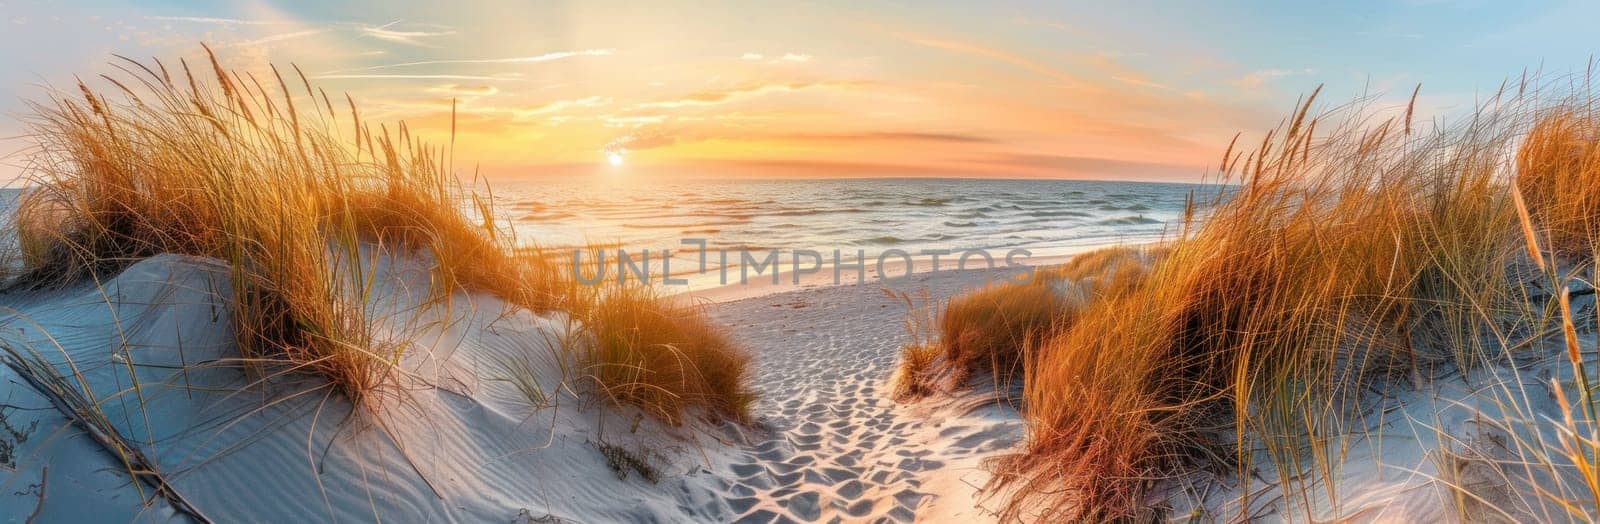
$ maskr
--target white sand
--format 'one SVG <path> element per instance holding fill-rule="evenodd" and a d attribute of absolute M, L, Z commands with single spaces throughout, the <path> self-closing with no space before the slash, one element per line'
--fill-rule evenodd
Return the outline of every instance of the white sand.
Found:
<path fill-rule="evenodd" d="M 870 284 L 810 289 L 719 304 L 714 311 L 757 355 L 756 385 L 766 397 L 758 409 L 779 432 L 731 465 L 733 509 L 764 523 L 775 515 L 805 521 L 887 516 L 895 520 L 989 522 L 1005 494 L 984 497 L 977 493 L 990 477 L 982 461 L 1016 449 L 1024 430 L 1017 414 L 985 390 L 937 394 L 907 406 L 887 400 L 887 379 L 897 362 L 905 309 Z M 1362 416 L 1341 422 L 1351 433 L 1345 438 L 1321 442 L 1338 462 L 1323 477 L 1322 466 L 1303 453 L 1305 484 L 1284 483 L 1266 454 L 1256 453 L 1248 495 L 1229 470 L 1218 476 L 1202 472 L 1157 485 L 1152 504 L 1163 506 L 1169 519 L 1215 521 L 1458 522 L 1568 521 L 1569 515 L 1538 489 L 1583 502 L 1587 496 L 1559 442 L 1561 411 L 1549 384 L 1558 379 L 1571 400 L 1579 391 L 1558 334 L 1518 353 L 1514 361 L 1497 354 L 1464 375 L 1446 358 L 1431 363 L 1419 389 L 1405 376 L 1397 376 L 1358 395 Z M 975 271 L 914 275 L 901 290 L 926 290 L 935 301 L 1004 273 Z M 1580 337 L 1590 370 L 1597 369 L 1594 331 L 1582 325 Z M 1575 318 L 1595 318 L 1592 296 L 1574 300 Z"/>
<path fill-rule="evenodd" d="M 888 398 L 888 380 L 898 361 L 905 307 L 882 294 L 882 286 L 869 283 L 776 294 L 717 305 L 714 312 L 756 356 L 754 383 L 764 397 L 756 410 L 775 431 L 770 437 L 744 450 L 724 471 L 732 481 L 729 504 L 736 515 L 753 522 L 767 522 L 779 515 L 802 521 L 867 521 L 884 516 L 894 521 L 927 520 L 978 521 L 993 520 L 974 494 L 988 479 L 980 460 L 1010 448 L 1021 436 L 1021 424 L 1015 414 L 981 394 L 901 406 Z M 927 290 L 932 300 L 940 300 L 966 286 L 980 286 L 994 271 L 918 273 L 902 284 L 905 290 Z"/>
<path fill-rule="evenodd" d="M 601 408 L 576 380 L 562 376 L 563 359 L 550 343 L 568 331 L 559 315 L 543 319 L 484 296 L 458 295 L 450 310 L 408 311 L 417 301 L 400 290 L 426 288 L 427 274 L 415 263 L 393 268 L 377 309 L 386 328 L 439 325 L 407 352 L 401 367 L 409 371 L 384 389 L 379 414 L 352 414 L 350 404 L 309 377 L 246 388 L 248 380 L 235 370 L 206 364 L 234 356 L 226 310 L 215 303 L 218 290 L 228 289 L 226 270 L 202 259 L 162 256 L 135 264 L 100 290 L 87 285 L 31 299 L 6 297 L 28 317 L 9 316 L 2 321 L 6 341 L 25 341 L 54 363 L 70 359 L 84 373 L 118 432 L 150 456 L 177 491 L 215 521 L 440 520 L 499 521 L 550 516 L 591 521 L 690 520 L 718 518 L 709 480 L 686 474 L 702 448 L 722 449 L 714 434 L 664 427 L 630 413 Z M 122 465 L 102 452 L 7 369 L 1 370 L 10 426 L 38 426 L 19 447 L 14 471 L 0 470 L 0 518 L 21 520 L 38 511 L 42 521 L 168 520 L 174 513 L 159 500 L 145 510 Z M 653 485 L 631 472 L 621 481 L 607 466 L 597 444 L 602 442 L 652 457 L 661 465 L 664 479 Z M 499 361 L 526 358 L 552 406 L 534 407 L 507 381 Z M 121 322 L 132 361 L 137 365 L 145 410 L 131 390 L 114 321 Z M 37 497 L 41 476 L 47 496 Z"/>
<path fill-rule="evenodd" d="M 1342 454 L 1342 462 L 1334 466 L 1331 483 L 1320 472 L 1322 465 L 1307 463 L 1309 483 L 1282 483 L 1283 476 L 1264 453 L 1256 453 L 1248 500 L 1231 474 L 1218 478 L 1199 472 L 1185 480 L 1201 493 L 1202 507 L 1195 508 L 1190 496 L 1175 496 L 1172 517 L 1202 516 L 1207 520 L 1263 519 L 1281 521 L 1415 522 L 1550 522 L 1580 520 L 1558 505 L 1555 498 L 1576 501 L 1577 508 L 1593 516 L 1594 502 L 1561 445 L 1562 413 L 1551 383 L 1559 380 L 1574 411 L 1579 389 L 1559 335 L 1520 353 L 1513 361 L 1503 359 L 1462 374 L 1449 364 L 1440 365 L 1417 389 L 1403 376 L 1375 386 L 1360 397 L 1362 419 L 1350 422 L 1348 437 L 1323 441 L 1335 456 Z M 1596 365 L 1593 331 L 1579 335 L 1591 377 Z M 1172 482 L 1168 489 L 1184 489 Z"/>
<path fill-rule="evenodd" d="M 353 408 L 314 377 L 279 377 L 263 385 L 218 361 L 237 357 L 222 296 L 230 289 L 226 269 L 206 259 L 163 255 L 134 265 L 99 288 L 89 283 L 45 294 L 0 296 L 0 339 L 26 356 L 35 351 L 67 376 L 75 365 L 98 398 L 115 432 L 149 458 L 178 494 L 214 521 L 531 520 L 554 518 L 586 522 L 762 520 L 780 514 L 803 520 L 884 516 L 903 522 L 936 507 L 948 517 L 972 512 L 971 485 L 984 482 L 976 460 L 1017 438 L 1015 419 L 980 406 L 927 418 L 896 407 L 882 395 L 899 346 L 901 309 L 884 298 L 875 285 L 838 287 L 773 295 L 720 305 L 714 311 L 756 355 L 755 386 L 764 397 L 757 411 L 770 428 L 665 427 L 630 411 L 603 407 L 555 347 L 571 328 L 560 316 L 538 317 L 482 295 L 458 293 L 449 308 L 416 308 L 428 278 L 423 261 L 383 259 L 377 301 L 368 308 L 387 334 L 421 331 L 373 413 Z M 26 436 L 0 433 L 16 450 L 0 469 L 0 519 L 52 521 L 183 520 L 147 483 L 131 484 L 126 469 L 9 368 L 0 367 L 0 392 L 7 424 Z M 600 442 L 627 450 L 661 470 L 657 484 L 625 469 L 620 481 L 599 450 Z M 508 381 L 502 361 L 525 357 L 550 405 L 534 406 Z M 940 297 L 979 277 L 969 272 L 911 277 Z M 129 362 L 137 369 L 139 389 L 130 389 Z"/>
<path fill-rule="evenodd" d="M 87 284 L 43 295 L 0 295 L 0 342 L 43 356 L 65 374 L 68 356 L 95 393 L 116 432 L 150 458 L 178 494 L 214 521 L 490 521 L 557 522 L 990 521 L 1000 500 L 977 495 L 989 478 L 983 460 L 1014 449 L 1024 430 L 1017 415 L 984 391 L 937 396 L 912 404 L 896 404 L 886 395 L 902 342 L 903 306 L 882 294 L 878 283 L 804 289 L 715 304 L 710 312 L 753 352 L 759 427 L 665 427 L 628 410 L 605 407 L 583 384 L 556 346 L 572 329 L 560 315 L 542 317 L 509 308 L 493 297 L 459 293 L 448 308 L 415 308 L 428 281 L 424 261 L 384 259 L 375 313 L 387 334 L 422 331 L 373 413 L 357 412 L 310 377 L 273 380 L 265 387 L 216 361 L 236 356 L 220 296 L 229 290 L 226 270 L 205 259 L 161 256 L 136 264 L 100 287 Z M 1246 515 L 1277 520 L 1455 520 L 1463 502 L 1451 485 L 1471 484 L 1470 495 L 1507 507 L 1509 520 L 1562 520 L 1562 514 L 1541 499 L 1511 495 L 1505 484 L 1553 486 L 1542 473 L 1505 464 L 1559 458 L 1551 421 L 1561 418 L 1547 383 L 1558 377 L 1571 397 L 1578 391 L 1559 352 L 1541 348 L 1529 359 L 1476 370 L 1465 378 L 1444 369 L 1419 391 L 1403 380 L 1365 398 L 1367 434 L 1334 444 L 1347 454 L 1332 483 L 1338 503 L 1330 502 L 1324 482 L 1313 484 L 1308 504 L 1279 496 L 1276 472 L 1262 459 L 1246 510 L 1231 479 L 1186 479 L 1204 488 L 1200 508 L 1174 507 L 1168 516 L 1236 520 Z M 130 484 L 127 470 L 8 367 L 0 366 L 0 516 L 6 521 L 163 521 L 186 519 L 146 484 Z M 973 271 L 912 275 L 900 289 L 926 291 L 935 302 L 998 273 Z M 504 360 L 523 357 L 549 401 L 536 407 L 505 379 Z M 636 471 L 609 468 L 600 443 L 642 458 L 662 474 L 653 484 Z M 1492 427 L 1509 413 L 1542 424 L 1543 433 Z M 1489 445 L 1520 440 L 1545 446 L 1545 458 Z M 136 367 L 140 389 L 132 390 L 128 362 Z M 1488 517 L 1503 516 L 1489 509 L 1467 509 Z"/>

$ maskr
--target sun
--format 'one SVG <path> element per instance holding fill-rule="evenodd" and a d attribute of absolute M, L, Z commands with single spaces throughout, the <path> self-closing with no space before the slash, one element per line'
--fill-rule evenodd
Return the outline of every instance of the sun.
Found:
<path fill-rule="evenodd" d="M 623 165 L 624 161 L 623 155 L 619 152 L 608 152 L 606 155 L 608 163 L 612 166 L 619 166 Z"/>

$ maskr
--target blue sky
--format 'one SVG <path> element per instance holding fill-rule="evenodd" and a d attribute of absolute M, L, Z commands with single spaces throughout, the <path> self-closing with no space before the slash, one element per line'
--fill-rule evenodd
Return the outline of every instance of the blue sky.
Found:
<path fill-rule="evenodd" d="M 771 5 L 724 1 L 636 6 L 625 2 L 348 2 L 77 2 L 0 0 L 0 46 L 8 50 L 0 67 L 0 135 L 22 134 L 15 117 L 46 93 L 41 85 L 70 86 L 74 78 L 108 73 L 110 54 L 169 59 L 197 56 L 202 40 L 216 47 L 227 65 L 251 72 L 295 62 L 331 91 L 348 91 L 378 120 L 402 120 L 437 136 L 452 101 L 461 109 L 463 154 L 477 159 L 491 177 L 506 178 L 617 169 L 609 160 L 641 173 L 747 176 L 1038 176 L 1177 180 L 1196 179 L 1236 132 L 1257 133 L 1274 124 L 1298 97 L 1322 83 L 1330 104 L 1369 92 L 1391 105 L 1403 103 L 1417 82 L 1424 84 L 1418 110 L 1423 118 L 1465 112 L 1477 98 L 1527 68 L 1581 75 L 1596 46 L 1592 27 L 1600 8 L 1588 3 L 1400 2 L 1299 3 L 1130 1 L 1107 3 L 831 2 Z M 24 148 L 25 138 L 0 141 L 0 151 Z"/>

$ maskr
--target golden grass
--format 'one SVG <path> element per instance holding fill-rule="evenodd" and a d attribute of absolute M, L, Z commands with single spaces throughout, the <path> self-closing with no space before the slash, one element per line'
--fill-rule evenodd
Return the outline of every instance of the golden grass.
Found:
<path fill-rule="evenodd" d="M 1124 285 L 1136 281 L 1156 261 L 1164 257 L 1169 249 L 1166 245 L 1155 244 L 1143 246 L 1117 246 L 1102 248 L 1074 256 L 1064 264 L 1038 269 L 1035 275 L 1036 280 L 1055 283 L 1068 282 L 1091 289 L 1106 284 Z"/>
<path fill-rule="evenodd" d="M 937 328 L 937 341 L 931 333 L 922 341 L 917 329 L 907 329 L 913 341 L 902 348 L 895 398 L 903 400 L 921 397 L 945 387 L 972 386 L 974 379 L 988 377 L 999 390 L 1010 390 L 1021 377 L 1026 354 L 1059 331 L 1070 326 L 1079 309 L 1098 295 L 1122 293 L 1138 281 L 1154 261 L 1165 255 L 1164 246 L 1120 246 L 1101 249 L 1075 256 L 1065 264 L 1036 270 L 1033 278 L 1025 283 L 999 282 L 953 297 L 939 308 L 936 322 L 929 322 L 929 328 Z"/>
<path fill-rule="evenodd" d="M 747 359 L 695 310 L 673 307 L 653 295 L 612 290 L 600 304 L 582 297 L 595 295 L 543 257 L 518 255 L 511 235 L 497 227 L 490 197 L 464 191 L 452 171 L 452 152 L 416 139 L 404 125 L 371 127 L 348 98 L 338 106 L 302 76 L 287 80 L 275 70 L 265 79 L 223 69 L 213 55 L 203 71 L 124 59 L 118 65 L 127 75 L 106 78 L 114 88 L 103 94 L 80 82 L 77 95 L 59 94 L 25 120 L 37 144 L 27 170 L 31 185 L 20 205 L 15 226 L 24 266 L 14 285 L 39 289 L 104 277 L 141 258 L 166 252 L 218 258 L 231 266 L 234 329 L 246 368 L 260 373 L 269 365 L 318 374 L 358 405 L 387 381 L 408 341 L 378 338 L 368 313 L 377 261 L 371 254 L 400 249 L 417 252 L 433 263 L 433 300 L 444 301 L 459 288 L 487 292 L 537 312 L 566 308 L 599 339 L 599 367 L 635 369 L 633 373 L 598 372 L 603 390 L 672 420 L 683 406 L 700 404 L 743 418 L 749 398 L 741 383 Z M 617 394 L 636 389 L 653 390 L 654 394 Z"/>
<path fill-rule="evenodd" d="M 981 289 L 951 299 L 944 309 L 939 324 L 939 345 L 943 352 L 943 363 L 953 371 L 953 382 L 964 383 L 983 374 L 992 376 L 998 388 L 1008 389 L 1014 379 L 1020 378 L 1024 351 L 1037 345 L 1055 329 L 1071 323 L 1077 304 L 1070 302 L 1047 282 L 1039 280 L 1027 285 L 992 284 Z"/>
<path fill-rule="evenodd" d="M 940 390 L 939 378 L 941 369 L 938 363 L 942 352 L 940 346 L 924 343 L 903 345 L 896 374 L 892 379 L 892 398 L 902 401 L 911 400 L 924 397 Z"/>
<path fill-rule="evenodd" d="M 1557 108 L 1541 115 L 1528 134 L 1516 157 L 1516 186 L 1526 200 L 1530 213 L 1548 236 L 1549 248 L 1561 254 L 1591 256 L 1600 245 L 1595 242 L 1600 239 L 1600 185 L 1594 182 L 1600 179 L 1600 124 L 1587 114 L 1571 108 Z"/>
<path fill-rule="evenodd" d="M 634 405 L 670 423 L 681 423 L 693 407 L 707 409 L 706 415 L 743 422 L 751 421 L 750 408 L 756 397 L 747 387 L 750 356 L 728 339 L 696 306 L 660 297 L 653 288 L 638 286 L 608 286 L 572 312 L 580 321 L 588 342 L 582 351 L 588 372 L 609 397 L 620 403 Z"/>
<path fill-rule="evenodd" d="M 1534 317 L 1507 269 L 1523 256 L 1502 164 L 1518 140 L 1517 110 L 1487 112 L 1457 128 L 1415 135 L 1409 117 L 1368 126 L 1358 113 L 1309 114 L 1315 94 L 1251 152 L 1224 153 L 1223 176 L 1241 184 L 1213 204 L 1202 224 L 1190 224 L 1146 274 L 1130 276 L 1113 291 L 1096 294 L 1025 363 L 1024 402 L 1029 429 L 1025 450 L 1000 462 L 993 486 L 1014 493 L 1002 516 L 1057 521 L 1125 519 L 1141 516 L 1153 485 L 1193 467 L 1235 471 L 1244 486 L 1250 484 L 1253 452 L 1263 448 L 1277 470 L 1284 501 L 1306 501 L 1311 489 L 1334 489 L 1313 479 L 1330 477 L 1359 416 L 1356 397 L 1368 383 L 1394 376 L 1418 383 L 1434 366 L 1451 363 L 1464 367 L 1487 360 L 1485 338 L 1512 347 L 1515 329 Z"/>

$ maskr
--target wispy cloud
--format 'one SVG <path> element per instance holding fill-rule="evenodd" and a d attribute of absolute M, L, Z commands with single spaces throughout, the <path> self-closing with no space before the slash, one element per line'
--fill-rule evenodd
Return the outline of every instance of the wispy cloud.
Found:
<path fill-rule="evenodd" d="M 1073 74 L 1030 58 L 1007 51 L 968 42 L 927 37 L 905 33 L 892 33 L 897 37 L 915 44 L 933 48 L 962 53 L 994 60 L 1063 82 L 1077 83 L 1080 79 Z"/>
<path fill-rule="evenodd" d="M 286 24 L 292 22 L 273 20 L 254 20 L 214 17 L 182 16 L 144 16 L 144 20 L 221 25 L 277 25 Z"/>
<path fill-rule="evenodd" d="M 794 52 L 787 52 L 780 55 L 775 54 L 770 56 L 766 54 L 755 52 L 747 52 L 740 56 L 741 60 L 756 62 L 763 62 L 769 64 L 792 63 L 804 63 L 812 61 L 815 57 L 811 54 Z"/>
<path fill-rule="evenodd" d="M 330 30 L 324 29 L 311 29 L 272 35 L 264 37 L 228 44 L 223 47 L 249 47 L 302 38 L 328 32 Z"/>
<path fill-rule="evenodd" d="M 1169 179 L 1198 176 L 1204 171 L 1202 167 L 1175 164 L 1067 155 L 1021 154 L 1009 154 L 983 158 L 983 162 L 1024 169 L 1041 170 L 1051 174 L 1084 177 L 1114 177 L 1118 179 Z"/>
<path fill-rule="evenodd" d="M 475 59 L 450 59 L 415 61 L 330 71 L 324 74 L 348 73 L 410 67 L 436 65 L 471 64 L 497 64 L 534 63 L 551 61 L 583 56 L 607 56 L 615 54 L 615 49 L 587 49 L 587 50 L 551 52 L 539 55 L 499 58 Z"/>
<path fill-rule="evenodd" d="M 396 21 L 380 26 L 361 26 L 362 35 L 386 41 L 424 47 L 432 47 L 432 45 L 421 40 L 436 37 L 454 35 L 455 31 L 451 30 L 429 31 L 405 31 L 389 29 L 400 22 Z"/>
<path fill-rule="evenodd" d="M 606 127 L 641 127 L 643 126 L 662 123 L 666 121 L 668 117 L 664 115 L 632 116 L 625 116 L 607 115 L 600 118 Z"/>
<path fill-rule="evenodd" d="M 686 107 L 707 106 L 722 104 L 737 98 L 775 92 L 788 92 L 827 87 L 846 87 L 860 84 L 852 82 L 790 82 L 784 83 L 750 84 L 728 89 L 706 90 L 693 93 L 677 99 L 642 103 L 632 106 L 629 110 L 652 109 L 670 109 Z"/>
<path fill-rule="evenodd" d="M 837 142 L 869 141 L 892 142 L 927 142 L 981 144 L 998 142 L 992 138 L 976 135 L 953 133 L 916 132 L 906 131 L 875 131 L 873 132 L 841 133 L 811 133 L 768 135 L 753 135 L 745 138 L 755 138 L 771 140 Z"/>
<path fill-rule="evenodd" d="M 1297 69 L 1273 68 L 1255 71 L 1236 80 L 1235 83 L 1240 86 L 1249 88 L 1258 87 L 1273 79 L 1298 75 L 1302 74 L 1309 75 L 1317 73 L 1315 69 Z"/>
<path fill-rule="evenodd" d="M 676 141 L 675 137 L 656 131 L 645 131 L 626 134 L 613 139 L 602 148 L 603 153 L 618 153 L 659 148 L 673 145 Z"/>
<path fill-rule="evenodd" d="M 499 90 L 495 86 L 489 85 L 469 85 L 448 84 L 429 88 L 428 92 L 449 94 L 455 96 L 487 96 L 496 94 Z"/>
<path fill-rule="evenodd" d="M 1119 52 L 1100 50 L 1089 57 L 1088 63 L 1107 77 L 1118 82 L 1132 86 L 1164 90 L 1174 90 L 1170 86 L 1153 80 L 1143 73 L 1131 68 L 1118 60 L 1127 55 Z"/>
<path fill-rule="evenodd" d="M 607 106 L 613 102 L 612 98 L 599 96 L 591 96 L 578 99 L 556 101 L 517 111 L 521 116 L 534 115 L 542 115 L 556 113 L 573 108 L 590 108 Z"/>
<path fill-rule="evenodd" d="M 321 74 L 310 77 L 314 79 L 422 79 L 445 80 L 465 80 L 476 81 L 499 80 L 504 78 L 491 76 L 473 75 L 427 74 Z"/>
<path fill-rule="evenodd" d="M 641 126 L 613 139 L 602 148 L 602 152 L 623 152 L 653 149 L 713 140 L 718 141 L 765 143 L 770 142 L 833 142 L 862 145 L 866 143 L 915 143 L 919 142 L 957 144 L 990 144 L 998 142 L 988 137 L 967 134 L 907 131 L 881 131 L 822 133 L 790 133 L 744 132 L 728 128 L 705 129 L 690 131 L 685 129 L 667 130 L 658 125 Z M 661 124 L 661 117 L 653 117 L 648 120 L 635 122 L 643 124 Z M 691 122 L 695 119 L 685 117 L 673 119 L 675 123 Z"/>

